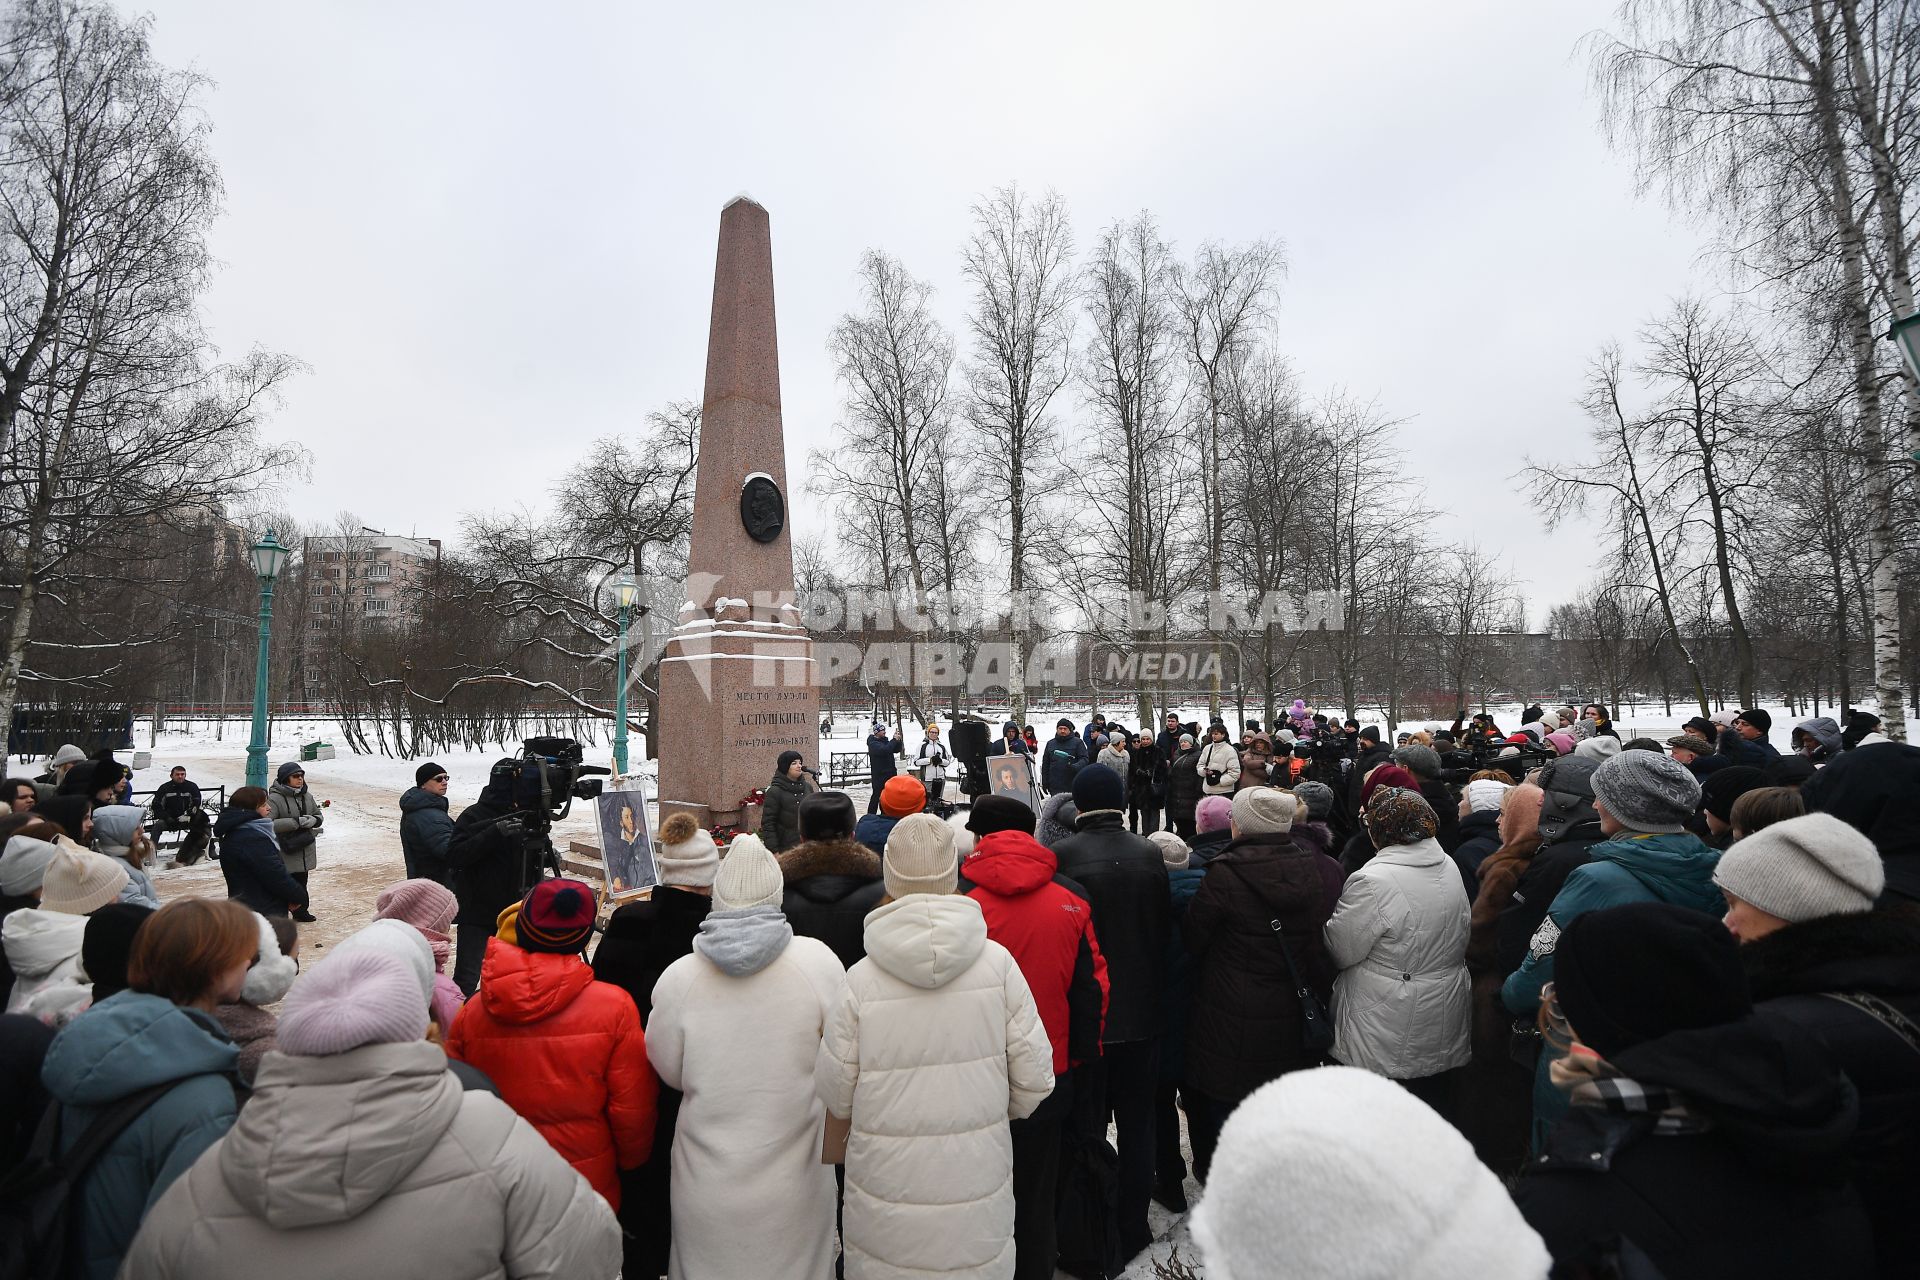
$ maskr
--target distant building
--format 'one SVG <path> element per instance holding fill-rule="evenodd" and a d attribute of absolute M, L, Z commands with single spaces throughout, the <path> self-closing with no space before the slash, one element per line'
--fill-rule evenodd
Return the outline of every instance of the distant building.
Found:
<path fill-rule="evenodd" d="M 389 535 L 367 528 L 358 534 L 305 537 L 303 555 L 309 640 L 347 620 L 376 623 L 409 622 L 419 619 L 424 590 L 441 557 L 440 540 Z"/>

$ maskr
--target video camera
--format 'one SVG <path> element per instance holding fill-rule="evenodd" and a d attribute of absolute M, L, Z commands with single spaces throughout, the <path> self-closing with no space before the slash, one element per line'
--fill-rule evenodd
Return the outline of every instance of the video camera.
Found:
<path fill-rule="evenodd" d="M 601 794 L 603 785 L 598 775 L 611 775 L 610 768 L 584 765 L 584 750 L 576 739 L 538 736 L 522 741 L 520 780 L 516 791 L 522 802 L 516 813 L 523 834 L 524 854 L 521 887 L 522 895 L 547 873 L 560 874 L 558 858 L 551 840 L 552 823 L 567 817 L 574 799 L 593 800 Z"/>
<path fill-rule="evenodd" d="M 1455 785 L 1463 785 L 1472 773 L 1484 769 L 1497 769 L 1513 777 L 1516 783 L 1524 781 L 1527 773 L 1558 758 L 1558 753 L 1550 746 L 1526 743 L 1510 743 L 1505 740 L 1475 736 L 1469 740 L 1466 750 L 1449 753 L 1448 763 L 1464 754 L 1470 763 L 1443 770 L 1442 780 Z"/>

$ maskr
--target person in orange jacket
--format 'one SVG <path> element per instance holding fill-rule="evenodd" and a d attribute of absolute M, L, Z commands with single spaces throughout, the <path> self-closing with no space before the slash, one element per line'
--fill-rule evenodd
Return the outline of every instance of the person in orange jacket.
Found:
<path fill-rule="evenodd" d="M 536 885 L 520 903 L 502 913 L 507 926 L 485 953 L 481 986 L 456 1019 L 445 1043 L 449 1056 L 477 1067 L 493 1080 L 503 1099 L 536 1128 L 617 1211 L 620 1201 L 619 1170 L 637 1167 L 649 1157 L 656 1120 L 657 1080 L 649 1064 L 642 1027 L 634 1002 L 622 988 L 598 981 L 580 954 L 591 939 L 596 906 L 591 887 L 572 879 L 547 879 Z"/>

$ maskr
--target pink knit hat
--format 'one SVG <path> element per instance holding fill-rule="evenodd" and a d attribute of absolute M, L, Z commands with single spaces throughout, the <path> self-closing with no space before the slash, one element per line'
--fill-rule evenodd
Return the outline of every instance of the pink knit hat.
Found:
<path fill-rule="evenodd" d="M 424 1038 L 428 1022 L 428 1003 L 416 973 L 399 954 L 370 947 L 335 952 L 296 980 L 282 1005 L 277 1024 L 277 1046 L 281 1051 L 300 1056 L 329 1056 L 371 1044 L 412 1042 Z"/>
<path fill-rule="evenodd" d="M 382 890 L 376 899 L 376 918 L 397 920 L 412 926 L 425 936 L 433 949 L 436 970 L 442 967 L 450 955 L 453 920 L 458 905 L 455 895 L 443 885 L 429 879 L 416 878 L 397 882 Z"/>
<path fill-rule="evenodd" d="M 1223 795 L 1211 795 L 1203 798 L 1196 807 L 1196 831 L 1203 832 L 1228 829 L 1231 823 L 1232 799 Z"/>

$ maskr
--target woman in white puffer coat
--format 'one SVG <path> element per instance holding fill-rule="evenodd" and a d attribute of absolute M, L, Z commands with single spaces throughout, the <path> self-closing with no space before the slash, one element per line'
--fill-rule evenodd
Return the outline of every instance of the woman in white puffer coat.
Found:
<path fill-rule="evenodd" d="M 1470 981 L 1465 962 L 1471 908 L 1458 869 L 1436 841 L 1438 818 L 1419 793 L 1403 788 L 1381 788 L 1371 797 L 1361 816 L 1379 852 L 1347 881 L 1323 935 L 1328 952 L 1341 969 L 1333 990 L 1334 1059 L 1401 1082 L 1446 1116 L 1448 1072 L 1470 1060 Z"/>
<path fill-rule="evenodd" d="M 851 1123 L 846 1156 L 843 1243 L 848 1280 L 939 1277 L 943 1280 L 1006 1280 L 1014 1269 L 1011 1118 L 1026 1118 L 1050 1093 L 1053 1082 L 1051 1046 L 1027 983 L 1006 948 L 989 939 L 978 902 L 957 894 L 957 868 L 950 831 L 938 818 L 922 814 L 901 819 L 887 841 L 882 870 L 890 900 L 868 915 L 864 932 L 866 956 L 848 975 L 848 991 L 829 1022 L 817 1062 L 816 1085 L 828 1112 Z"/>

